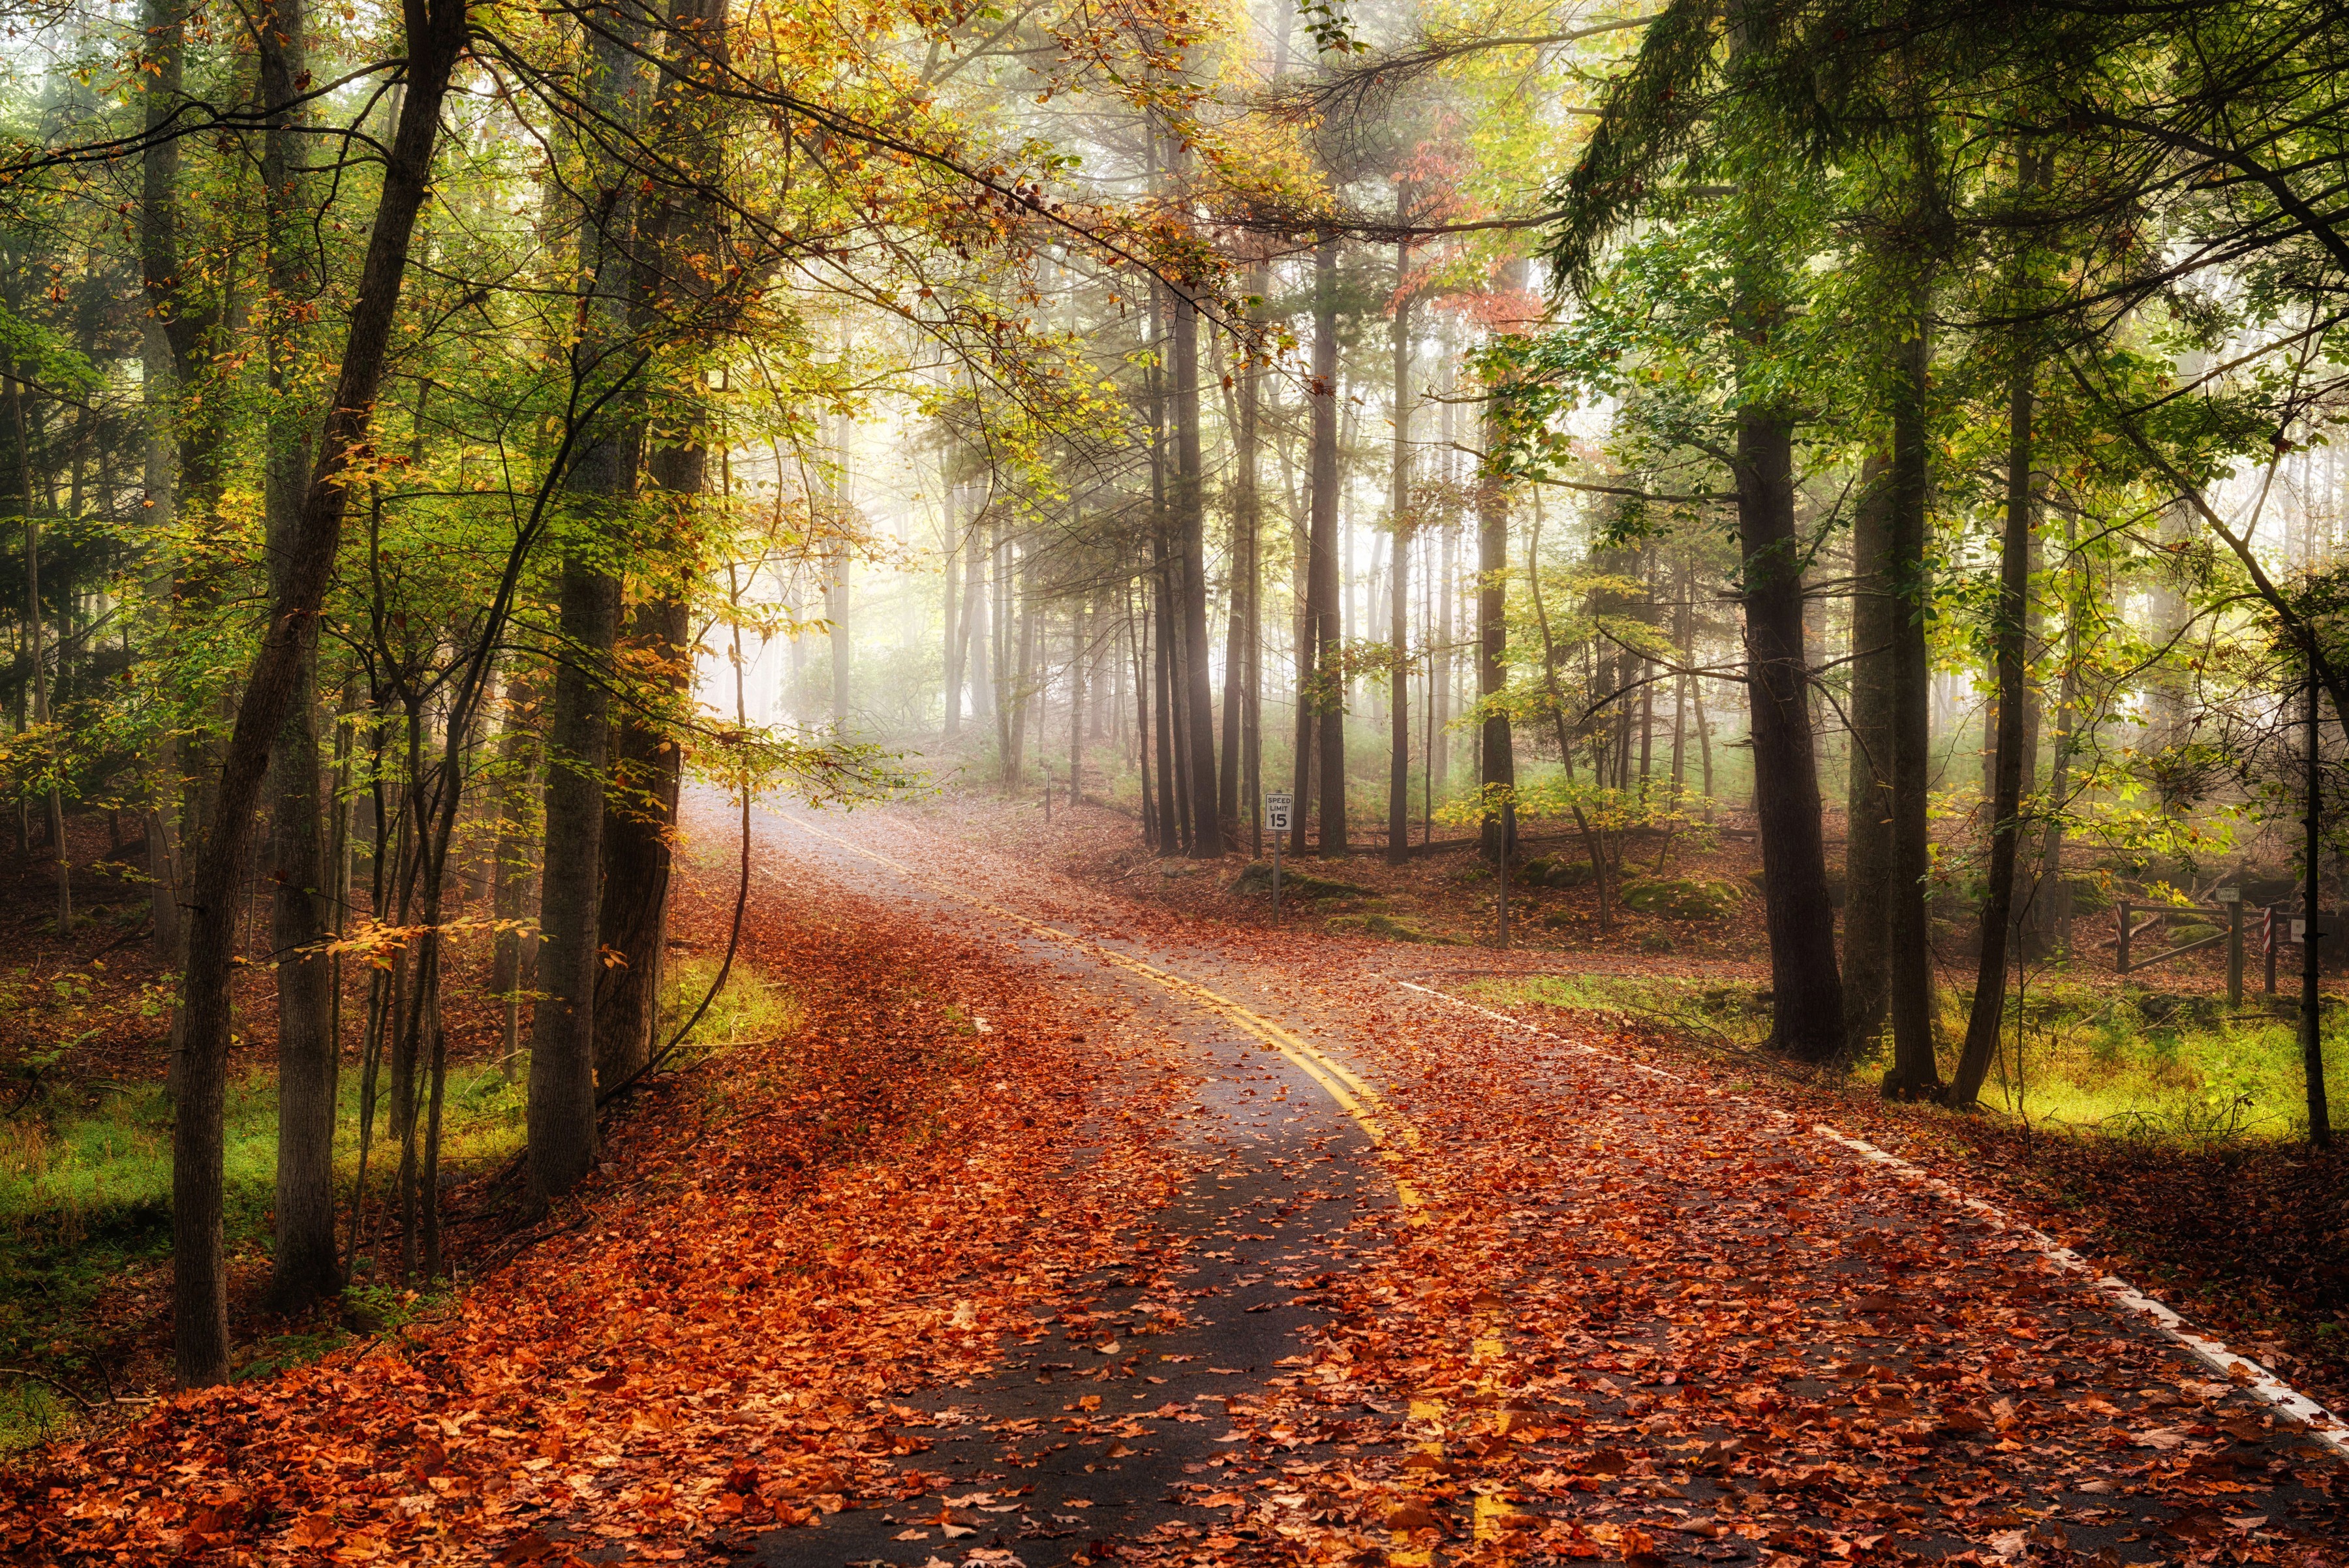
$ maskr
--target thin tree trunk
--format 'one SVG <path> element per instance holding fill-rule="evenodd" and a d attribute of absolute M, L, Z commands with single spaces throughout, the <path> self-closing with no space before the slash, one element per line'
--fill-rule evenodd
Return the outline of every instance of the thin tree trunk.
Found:
<path fill-rule="evenodd" d="M 45 727 L 49 723 L 49 693 L 40 576 L 39 527 L 36 521 L 26 415 L 20 380 L 13 375 L 8 379 L 8 396 L 16 432 L 23 494 L 27 620 L 34 724 Z M 56 861 L 56 930 L 61 939 L 70 934 L 73 919 L 70 859 L 61 788 L 53 775 L 47 792 L 50 840 Z"/>
<path fill-rule="evenodd" d="M 1506 608 L 1507 575 L 1508 501 L 1502 481 L 1495 475 L 1480 472 L 1476 492 L 1478 553 L 1477 620 L 1478 624 L 1477 689 L 1481 711 L 1478 783 L 1485 792 L 1513 789 L 1516 781 L 1510 722 L 1500 702 L 1507 682 Z M 1488 805 L 1480 831 L 1481 854 L 1495 862 L 1516 846 L 1504 844 L 1502 815 Z M 1488 445 L 1497 445 L 1497 415 L 1489 411 L 1485 419 Z"/>
<path fill-rule="evenodd" d="M 1218 816 L 1236 833 L 1244 813 L 1248 825 L 1251 857 L 1262 857 L 1258 659 L 1260 490 L 1258 481 L 1260 409 L 1258 373 L 1253 344 L 1246 344 L 1247 351 L 1237 372 L 1229 592 L 1218 801 Z M 1266 271 L 1259 262 L 1249 269 L 1245 291 L 1249 298 L 1262 297 Z"/>
<path fill-rule="evenodd" d="M 1339 458 L 1336 388 L 1339 366 L 1336 240 L 1325 238 L 1316 248 L 1309 462 L 1310 500 L 1306 649 L 1300 649 L 1300 668 L 1309 671 L 1300 689 L 1300 713 L 1311 711 L 1319 777 L 1319 841 L 1324 857 L 1347 855 L 1345 716 L 1346 684 L 1342 647 L 1342 585 L 1340 579 Z"/>
<path fill-rule="evenodd" d="M 1223 853 L 1222 822 L 1219 811 L 1204 538 L 1204 497 L 1196 305 L 1188 292 L 1177 286 L 1173 292 L 1174 410 L 1175 429 L 1174 515 L 1179 548 L 1175 567 L 1181 588 L 1179 607 L 1183 660 L 1186 779 L 1191 806 L 1190 852 L 1199 858 L 1220 858 Z"/>
<path fill-rule="evenodd" d="M 1893 1064 L 1883 1088 L 1888 1097 L 1936 1098 L 1941 1091 L 1934 1033 L 1934 985 L 1930 964 L 1929 885 L 1930 852 L 1927 816 L 1930 778 L 1931 676 L 1925 637 L 1930 592 L 1925 556 L 1930 472 L 1925 401 L 1930 348 L 1924 333 L 1920 301 L 1914 335 L 1899 348 L 1897 388 L 1893 402 L 1892 513 L 1887 573 L 1897 598 L 1891 663 L 1891 826 L 1889 1010 L 1894 1035 Z"/>
<path fill-rule="evenodd" d="M 174 1363 L 179 1381 L 189 1386 L 219 1382 L 227 1373 L 226 1272 L 222 1225 L 225 1086 L 232 1014 L 233 922 L 226 918 L 243 882 L 270 753 L 316 639 L 318 614 L 339 545 L 347 502 L 347 473 L 364 440 L 378 393 L 415 223 L 426 199 L 443 100 L 467 32 L 467 8 L 456 0 L 406 0 L 406 88 L 341 353 L 337 380 L 316 449 L 318 456 L 294 537 L 284 592 L 274 595 L 268 627 L 244 680 L 191 890 L 198 919 L 191 921 L 182 998 L 184 1047 L 174 1134 Z"/>
<path fill-rule="evenodd" d="M 2023 825 L 2021 811 L 2027 733 L 2032 716 L 2026 699 L 2025 606 L 2032 562 L 2033 375 L 2037 360 L 2027 345 L 2020 342 L 2012 373 L 2005 531 L 2002 544 L 1999 596 L 1992 626 L 1999 712 L 1991 812 L 1991 849 L 1982 916 L 1980 961 L 1964 1043 L 1948 1099 L 1955 1107 L 1973 1105 L 1998 1048 L 2002 1024 L 2008 950 Z"/>
<path fill-rule="evenodd" d="M 1390 500 L 1392 532 L 1390 593 L 1390 639 L 1392 660 L 1390 701 L 1390 764 L 1387 860 L 1399 866 L 1407 862 L 1410 780 L 1409 662 L 1405 656 L 1408 643 L 1408 566 L 1410 536 L 1409 446 L 1413 400 L 1410 395 L 1410 298 L 1401 291 L 1409 267 L 1409 244 L 1397 243 L 1398 291 L 1392 327 L 1394 428 Z M 1407 220 L 1406 185 L 1397 182 L 1398 223 Z"/>
<path fill-rule="evenodd" d="M 1071 698 L 1069 722 L 1070 744 L 1069 805 L 1075 806 L 1082 804 L 1081 788 L 1085 713 L 1085 663 L 1088 618 L 1081 603 L 1071 607 L 1071 656 L 1070 669 Z"/>
<path fill-rule="evenodd" d="M 1847 1037 L 1856 1056 L 1880 1033 L 1889 982 L 1890 915 L 1894 896 L 1891 822 L 1893 662 L 1902 604 L 1890 572 L 1892 512 L 1889 460 L 1873 452 L 1864 461 L 1853 534 L 1853 594 L 1846 874 L 1843 957 Z"/>
<path fill-rule="evenodd" d="M 490 992 L 502 1007 L 501 1068 L 510 1083 L 514 1079 L 521 1044 L 521 994 L 524 988 L 524 933 L 519 927 L 528 905 L 536 828 L 529 805 L 538 775 L 541 748 L 537 727 L 537 693 L 527 679 L 514 679 L 508 686 L 498 750 L 496 783 L 497 823 L 492 889 L 492 911 L 498 927 L 493 939 Z"/>
<path fill-rule="evenodd" d="M 2062 673 L 2059 684 L 2055 737 L 2047 796 L 2046 826 L 2041 850 L 2034 914 L 2043 944 L 2051 950 L 2068 951 L 2072 944 L 2072 888 L 2064 867 L 2065 813 L 2070 809 L 2071 773 L 2079 699 L 2080 617 L 2075 597 L 2067 603 Z M 2068 570 L 2074 562 L 2075 523 L 2068 514 L 2064 521 L 2065 560 Z"/>

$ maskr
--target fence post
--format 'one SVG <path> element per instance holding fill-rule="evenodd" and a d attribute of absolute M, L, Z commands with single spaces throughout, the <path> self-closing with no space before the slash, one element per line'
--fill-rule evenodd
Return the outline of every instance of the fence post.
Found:
<path fill-rule="evenodd" d="M 2116 973 L 2126 974 L 2129 971 L 2131 919 L 2130 907 L 2125 898 L 2116 901 L 2119 919 L 2119 931 L 2116 952 Z"/>
<path fill-rule="evenodd" d="M 2264 993 L 2271 996 L 2276 992 L 2278 948 L 2277 923 L 2277 906 L 2271 904 L 2264 909 L 2262 940 L 2264 976 Z"/>
<path fill-rule="evenodd" d="M 2239 900 L 2229 904 L 2228 981 L 2230 1011 L 2240 1011 L 2242 1005 L 2243 983 L 2243 935 L 2242 905 Z"/>

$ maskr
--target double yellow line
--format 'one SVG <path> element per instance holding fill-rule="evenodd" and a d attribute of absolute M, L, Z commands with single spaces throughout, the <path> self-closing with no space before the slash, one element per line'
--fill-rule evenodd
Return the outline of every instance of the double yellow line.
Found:
<path fill-rule="evenodd" d="M 1143 977 L 1218 1017 L 1295 1064 L 1358 1124 L 1373 1145 L 1383 1151 L 1396 1144 L 1413 1148 L 1420 1143 L 1417 1130 L 1385 1106 L 1377 1091 L 1352 1071 L 1299 1035 L 1207 986 L 925 875 L 902 863 L 789 814 L 767 808 L 795 827 L 891 870 L 909 882 L 1018 926 L 1034 935 L 1064 943 L 1118 968 Z M 1423 1222 L 1423 1201 L 1406 1179 L 1396 1177 L 1398 1200 L 1415 1224 Z"/>
<path fill-rule="evenodd" d="M 1037 936 L 1068 945 L 1115 967 L 1147 979 L 1224 1021 L 1296 1065 L 1359 1125 L 1372 1145 L 1387 1157 L 1399 1206 L 1409 1224 L 1428 1224 L 1423 1199 L 1408 1179 L 1393 1170 L 1395 1145 L 1416 1148 L 1421 1141 L 1417 1128 L 1386 1106 L 1378 1092 L 1360 1076 L 1298 1034 L 1208 986 L 979 897 L 789 814 L 767 808 L 791 825 L 947 898 L 989 914 Z M 1485 1368 L 1479 1387 L 1488 1395 L 1497 1391 L 1495 1372 L 1505 1348 L 1495 1313 L 1479 1308 L 1472 1326 L 1472 1362 Z M 1490 1496 L 1475 1496 L 1472 1534 L 1480 1545 L 1495 1538 L 1507 1507 Z M 1408 1544 L 1408 1536 L 1398 1532 L 1397 1547 L 1387 1554 L 1392 1568 L 1423 1568 L 1433 1554 Z M 1440 1422 L 1448 1409 L 1444 1400 L 1414 1397 L 1409 1403 L 1409 1419 Z M 1441 1459 L 1445 1447 L 1439 1441 L 1422 1444 L 1423 1451 Z"/>

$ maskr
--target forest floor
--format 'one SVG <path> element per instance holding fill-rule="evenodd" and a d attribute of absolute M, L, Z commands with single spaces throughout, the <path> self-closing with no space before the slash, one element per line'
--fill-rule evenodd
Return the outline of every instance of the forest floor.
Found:
<path fill-rule="evenodd" d="M 1535 1031 L 1453 998 L 1559 966 L 1547 956 L 1294 931 L 1170 910 L 1057 870 L 1026 826 L 952 801 L 840 815 L 779 804 L 758 813 L 748 957 L 793 992 L 797 1028 L 710 1055 L 655 1086 L 610 1127 L 604 1166 L 575 1201 L 531 1231 L 475 1238 L 455 1297 L 310 1364 L 181 1397 L 20 1458 L 0 1485 L 0 1555 L 28 1561 L 755 1561 L 772 1563 L 1698 1562 L 2349 1562 L 2342 1461 L 2320 1437 L 2195 1360 L 2020 1230 L 1814 1128 L 1822 1090 L 1721 1060 L 1616 1017 L 1551 1011 Z M 679 940 L 707 951 L 731 906 L 730 813 L 698 797 Z M 1949 1159 L 1890 1114 L 1878 1138 L 1966 1186 L 1987 1164 Z"/>

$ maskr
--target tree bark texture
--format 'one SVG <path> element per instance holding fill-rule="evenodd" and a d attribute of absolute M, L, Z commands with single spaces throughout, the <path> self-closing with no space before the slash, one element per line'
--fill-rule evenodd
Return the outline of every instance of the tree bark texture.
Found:
<path fill-rule="evenodd" d="M 1757 826 L 1762 854 L 1774 995 L 1774 1049 L 1800 1061 L 1823 1063 L 1841 1050 L 1845 1036 L 1844 1002 L 1837 959 L 1833 909 L 1826 883 L 1821 810 L 1804 639 L 1804 597 L 1801 546 L 1795 525 L 1791 421 L 1775 409 L 1747 407 L 1738 416 L 1736 484 L 1744 581 L 1744 616 Z"/>
<path fill-rule="evenodd" d="M 1192 813 L 1190 853 L 1200 858 L 1220 858 L 1223 853 L 1222 822 L 1219 811 L 1204 536 L 1205 518 L 1196 305 L 1190 294 L 1179 286 L 1173 288 L 1174 408 L 1175 431 L 1174 520 L 1179 540 L 1180 628 L 1186 656 L 1183 664 L 1187 775 Z"/>
<path fill-rule="evenodd" d="M 1863 464 L 1853 535 L 1853 597 L 1849 708 L 1850 742 L 1842 973 L 1847 1038 L 1856 1055 L 1881 1032 L 1889 984 L 1891 887 L 1891 665 L 1900 603 L 1889 576 L 1891 504 L 1889 459 L 1872 452 Z"/>
<path fill-rule="evenodd" d="M 1893 1064 L 1883 1088 L 1889 1097 L 1937 1097 L 1941 1088 L 1935 1044 L 1929 902 L 1930 859 L 1927 814 L 1930 771 L 1930 672 L 1927 645 L 1930 587 L 1925 559 L 1930 475 L 1925 400 L 1929 348 L 1920 310 L 1916 333 L 1900 347 L 1892 413 L 1893 431 L 1891 548 L 1885 566 L 1897 597 L 1892 664 L 1892 744 L 1889 1009 L 1894 1034 Z"/>
<path fill-rule="evenodd" d="M 1410 356 L 1410 299 L 1399 291 L 1409 266 L 1409 245 L 1397 244 L 1398 292 L 1392 327 L 1394 424 L 1390 505 L 1392 535 L 1389 639 L 1392 660 L 1390 698 L 1390 761 L 1387 861 L 1399 866 L 1407 862 L 1409 845 L 1410 744 L 1409 687 L 1408 560 L 1413 532 L 1409 515 L 1409 449 L 1412 400 L 1409 389 Z M 1408 215 L 1403 185 L 1398 184 L 1398 219 Z"/>
<path fill-rule="evenodd" d="M 271 1306 L 287 1314 L 341 1288 L 334 1230 L 333 1147 L 339 1044 L 333 1033 L 332 964 L 322 950 L 334 927 L 327 898 L 315 646 L 300 665 L 272 763 L 273 949 L 276 955 L 279 1092 Z M 264 135 L 262 171 L 268 230 L 268 333 L 266 374 L 270 403 L 264 475 L 265 535 L 268 542 L 273 596 L 285 593 L 285 563 L 301 514 L 310 418 L 288 376 L 299 346 L 292 320 L 316 288 L 299 230 L 305 208 L 299 173 L 302 112 L 295 105 L 307 67 L 303 0 L 272 0 L 257 27 L 260 88 L 271 119 Z"/>
<path fill-rule="evenodd" d="M 339 373 L 316 449 L 318 455 L 287 556 L 283 591 L 274 595 L 269 625 L 246 676 L 191 884 L 192 910 L 181 1009 L 184 1046 L 174 1134 L 174 1371 L 186 1386 L 218 1382 L 227 1372 L 226 1277 L 222 1227 L 223 1119 L 238 894 L 243 884 L 271 752 L 315 649 L 318 614 L 336 560 L 347 504 L 346 475 L 359 451 L 378 394 L 415 223 L 425 202 L 443 100 L 468 29 L 462 0 L 406 0 L 407 88 L 343 345 Z"/>
<path fill-rule="evenodd" d="M 1314 714 L 1319 784 L 1319 843 L 1323 857 L 1347 855 L 1345 707 L 1338 523 L 1340 474 L 1336 387 L 1339 366 L 1336 240 L 1324 239 L 1315 249 L 1314 335 L 1310 382 L 1308 641 L 1312 661 L 1308 705 Z"/>
<path fill-rule="evenodd" d="M 1478 782 L 1485 790 L 1514 788 L 1515 775 L 1512 726 L 1499 701 L 1507 683 L 1506 613 L 1508 568 L 1508 497 L 1499 476 L 1487 472 L 1479 474 L 1475 495 L 1478 547 L 1476 676 L 1482 718 L 1479 725 Z M 1496 810 L 1488 810 L 1482 821 L 1480 849 L 1486 859 L 1495 861 L 1516 846 L 1505 844 L 1503 818 Z M 1499 443 L 1497 416 L 1488 410 L 1485 423 L 1488 449 Z"/>
<path fill-rule="evenodd" d="M 541 1204 L 568 1192 L 592 1168 L 595 1146 L 595 1029 L 606 771 L 611 743 L 610 671 L 621 618 L 622 585 L 610 566 L 641 456 L 641 412 L 623 389 L 637 367 L 631 363 L 633 182 L 608 153 L 591 146 L 579 234 L 583 327 L 574 352 L 576 379 L 605 400 L 580 438 L 580 454 L 565 484 L 571 530 L 557 584 L 558 653 L 548 729 L 540 991 L 533 1012 L 527 1100 L 527 1163 L 533 1201 Z M 591 109 L 613 124 L 634 124 L 641 112 L 636 26 L 615 16 L 587 32 L 585 92 Z"/>
<path fill-rule="evenodd" d="M 1971 1106 L 1978 1096 L 2000 1044 L 2019 850 L 2023 827 L 2021 813 L 2028 732 L 2034 716 L 2026 699 L 2025 604 L 2032 562 L 2033 375 L 2035 358 L 2023 347 L 2012 374 L 2005 530 L 2002 543 L 1999 592 L 1992 620 L 1992 644 L 1999 719 L 1995 741 L 1990 830 L 1992 835 L 1981 926 L 1981 952 L 1967 1031 L 1949 1096 L 1953 1106 Z"/>

